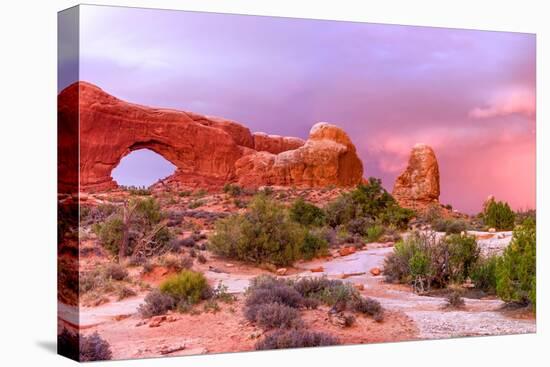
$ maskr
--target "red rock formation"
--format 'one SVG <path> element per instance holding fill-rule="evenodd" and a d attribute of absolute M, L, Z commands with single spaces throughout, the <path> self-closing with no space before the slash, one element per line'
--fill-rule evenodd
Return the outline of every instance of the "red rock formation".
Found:
<path fill-rule="evenodd" d="M 424 144 L 417 144 L 412 149 L 407 168 L 396 180 L 392 194 L 401 206 L 414 209 L 423 209 L 432 204 L 438 204 L 440 192 L 438 163 L 434 152 L 432 148 Z"/>
<path fill-rule="evenodd" d="M 270 153 L 277 154 L 285 151 L 292 150 L 296 149 L 304 145 L 305 143 L 302 139 L 294 137 L 284 137 L 276 135 L 269 135 L 261 132 L 253 133 L 254 145 L 254 149 L 257 151 L 265 151 Z"/>
<path fill-rule="evenodd" d="M 238 178 L 238 183 L 244 186 L 275 185 L 285 186 L 292 185 L 299 187 L 321 187 L 330 185 L 341 186 L 352 186 L 361 182 L 363 171 L 362 164 L 358 157 L 354 146 L 345 132 L 337 126 L 326 123 L 318 123 L 312 127 L 309 137 L 305 144 L 297 149 L 285 151 L 278 154 L 274 154 L 264 151 L 249 154 L 244 156 L 236 162 L 236 171 Z"/>
<path fill-rule="evenodd" d="M 95 191 L 116 187 L 116 183 L 111 177 L 111 173 L 123 157 L 134 150 L 147 148 L 163 156 L 177 167 L 176 172 L 169 178 L 170 182 L 203 187 L 218 187 L 227 182 L 237 182 L 251 186 L 276 185 L 319 186 L 329 185 L 348 186 L 359 183 L 362 176 L 362 165 L 349 138 L 340 128 L 326 124 L 316 124 L 312 130 L 308 141 L 304 143 L 301 139 L 250 133 L 249 129 L 233 121 L 182 111 L 154 108 L 128 103 L 110 95 L 94 85 L 80 81 L 68 87 L 58 95 L 58 115 L 61 141 L 74 140 L 74 134 L 68 136 L 70 129 L 66 129 L 69 120 L 75 121 L 75 116 L 79 116 L 80 130 L 80 184 L 83 191 Z M 60 172 L 60 181 L 63 181 L 64 172 Z"/>

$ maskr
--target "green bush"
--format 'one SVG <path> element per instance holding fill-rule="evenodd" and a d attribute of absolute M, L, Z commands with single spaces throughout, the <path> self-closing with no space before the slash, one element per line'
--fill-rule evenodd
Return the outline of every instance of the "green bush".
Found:
<path fill-rule="evenodd" d="M 252 201 L 246 213 L 229 216 L 216 222 L 214 235 L 210 239 L 210 249 L 220 255 L 227 257 L 255 263 L 269 263 L 279 266 L 285 266 L 291 264 L 301 256 L 301 247 L 306 233 L 300 225 L 291 220 L 283 207 L 264 194 L 259 194 Z"/>
<path fill-rule="evenodd" d="M 239 185 L 227 183 L 227 184 L 224 185 L 223 190 L 223 191 L 231 196 L 237 196 L 241 195 L 243 190 L 242 189 Z"/>
<path fill-rule="evenodd" d="M 391 195 L 383 188 L 380 179 L 370 178 L 367 184 L 359 184 L 356 189 L 348 193 L 345 193 L 332 202 L 328 204 L 325 210 L 328 224 L 334 228 L 340 225 L 345 225 L 355 219 L 364 218 L 379 222 L 385 225 L 392 225 L 401 228 L 405 228 L 414 215 L 413 211 L 409 209 L 401 208 Z"/>
<path fill-rule="evenodd" d="M 292 220 L 305 226 L 323 226 L 325 223 L 325 215 L 323 210 L 312 204 L 305 202 L 302 198 L 298 198 L 292 205 L 290 208 L 290 216 Z"/>
<path fill-rule="evenodd" d="M 382 236 L 383 236 L 385 232 L 385 228 L 379 225 L 375 225 L 368 228 L 366 233 L 365 240 L 368 243 L 375 242 L 379 241 Z"/>
<path fill-rule="evenodd" d="M 494 228 L 497 230 L 512 230 L 514 227 L 515 219 L 515 215 L 514 213 L 506 202 L 497 201 L 491 200 L 486 206 L 483 214 L 484 224 L 489 227 Z"/>
<path fill-rule="evenodd" d="M 466 221 L 458 219 L 437 219 L 432 225 L 432 229 L 439 232 L 444 232 L 448 234 L 459 234 L 467 230 L 468 226 Z"/>
<path fill-rule="evenodd" d="M 497 276 L 496 288 L 498 296 L 505 301 L 511 302 L 530 303 L 535 307 L 536 301 L 536 229 L 535 222 L 528 219 L 514 231 L 512 240 L 510 244 L 505 250 L 501 259 L 498 261 L 496 270 Z"/>
<path fill-rule="evenodd" d="M 100 242 L 105 249 L 114 256 L 118 255 L 119 246 L 122 241 L 123 233 L 123 222 L 121 216 L 112 216 L 107 219 L 104 223 L 100 224 L 99 223 L 94 226 L 94 230 L 98 236 Z"/>
<path fill-rule="evenodd" d="M 178 303 L 181 302 L 185 302 L 189 304 L 195 304 L 204 299 L 208 298 L 211 292 L 211 290 L 204 275 L 201 273 L 188 270 L 183 270 L 182 272 L 169 278 L 162 282 L 159 288 L 161 292 L 170 296 Z"/>
<path fill-rule="evenodd" d="M 136 243 L 145 236 L 158 224 L 164 219 L 165 215 L 161 210 L 160 205 L 152 196 L 144 199 L 131 199 L 127 206 L 129 212 L 128 229 L 128 253 L 125 255 L 130 255 Z M 99 240 L 103 247 L 113 255 L 117 256 L 123 237 L 124 226 L 122 209 L 113 212 L 103 223 L 98 223 L 94 224 L 93 229 L 98 236 Z M 164 227 L 157 231 L 155 235 L 151 240 L 154 241 L 157 248 L 161 249 L 168 245 L 173 238 L 173 234 L 168 228 Z"/>
<path fill-rule="evenodd" d="M 313 332 L 301 329 L 293 330 L 278 329 L 268 334 L 267 334 L 265 338 L 258 342 L 254 348 L 257 350 L 284 349 L 336 345 L 341 344 L 337 338 L 325 333 Z"/>
<path fill-rule="evenodd" d="M 496 271 L 498 260 L 498 256 L 491 256 L 486 258 L 484 257 L 480 257 L 471 272 L 470 277 L 474 283 L 477 289 L 479 289 L 490 294 L 495 294 L 496 290 L 496 286 L 497 280 L 496 275 Z"/>
<path fill-rule="evenodd" d="M 384 273 L 387 281 L 392 282 L 410 283 L 418 290 L 426 290 L 432 286 L 445 287 L 449 284 L 464 281 L 470 274 L 479 257 L 479 250 L 474 236 L 451 235 L 439 240 L 434 234 L 412 233 L 405 241 L 397 243 L 393 252 L 385 258 Z"/>
<path fill-rule="evenodd" d="M 317 256 L 324 256 L 328 254 L 328 243 L 324 237 L 319 233 L 312 231 L 307 231 L 305 235 L 300 249 L 301 257 L 304 259 L 308 260 L 312 259 Z"/>
<path fill-rule="evenodd" d="M 465 236 L 453 234 L 454 235 L 447 236 L 444 240 L 448 246 L 449 256 L 449 264 L 448 268 L 450 280 L 456 282 L 462 282 L 469 276 L 473 267 L 479 259 L 480 250 L 474 236 Z"/>
<path fill-rule="evenodd" d="M 163 293 L 157 289 L 154 289 L 145 296 L 144 303 L 139 306 L 138 311 L 142 317 L 146 318 L 150 317 L 164 314 L 168 311 L 174 309 L 176 303 L 173 297 L 167 294 Z"/>

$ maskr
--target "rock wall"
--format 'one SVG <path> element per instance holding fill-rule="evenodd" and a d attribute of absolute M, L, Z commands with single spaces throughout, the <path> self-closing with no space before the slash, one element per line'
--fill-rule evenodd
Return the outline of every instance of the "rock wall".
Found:
<path fill-rule="evenodd" d="M 64 89 L 58 96 L 58 118 L 60 127 L 66 126 L 65 121 L 79 114 L 80 130 L 80 186 L 83 191 L 96 191 L 117 187 L 111 176 L 112 171 L 124 156 L 137 149 L 147 148 L 161 155 L 178 168 L 169 181 L 188 185 L 204 187 L 218 187 L 227 182 L 238 182 L 247 186 L 278 185 L 291 185 L 312 187 L 328 185 L 343 186 L 355 185 L 361 181 L 363 170 L 362 165 L 349 138 L 343 131 L 334 125 L 318 124 L 313 127 L 307 142 L 297 138 L 272 136 L 264 134 L 252 134 L 248 128 L 233 121 L 178 110 L 152 108 L 123 101 L 86 82 L 78 82 Z"/>

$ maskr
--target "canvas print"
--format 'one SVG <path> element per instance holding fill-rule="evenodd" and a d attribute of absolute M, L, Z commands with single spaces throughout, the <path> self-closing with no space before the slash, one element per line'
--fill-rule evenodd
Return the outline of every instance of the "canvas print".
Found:
<path fill-rule="evenodd" d="M 59 12 L 58 147 L 58 350 L 63 356 L 82 361 L 141 358 L 527 333 L 536 332 L 535 60 L 536 38 L 534 34 L 133 8 L 82 5 Z"/>

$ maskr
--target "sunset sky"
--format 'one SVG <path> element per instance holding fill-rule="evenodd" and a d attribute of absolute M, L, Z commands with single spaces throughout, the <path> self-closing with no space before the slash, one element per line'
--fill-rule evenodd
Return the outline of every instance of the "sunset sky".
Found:
<path fill-rule="evenodd" d="M 310 127 L 319 120 L 338 124 L 350 135 L 364 164 L 364 176 L 381 178 L 385 187 L 391 191 L 395 179 L 406 165 L 410 150 L 415 143 L 426 143 L 434 148 L 439 162 L 441 177 L 441 202 L 470 213 L 479 212 L 483 200 L 491 194 L 517 208 L 535 208 L 535 35 L 528 34 L 358 23 L 106 7 L 82 6 L 81 12 L 80 57 L 80 79 L 96 84 L 112 95 L 135 103 L 186 110 L 235 120 L 256 131 L 307 138 Z M 142 156 L 141 163 L 116 172 L 118 182 L 135 177 L 144 172 L 158 178 L 165 168 L 153 162 L 153 157 Z"/>

